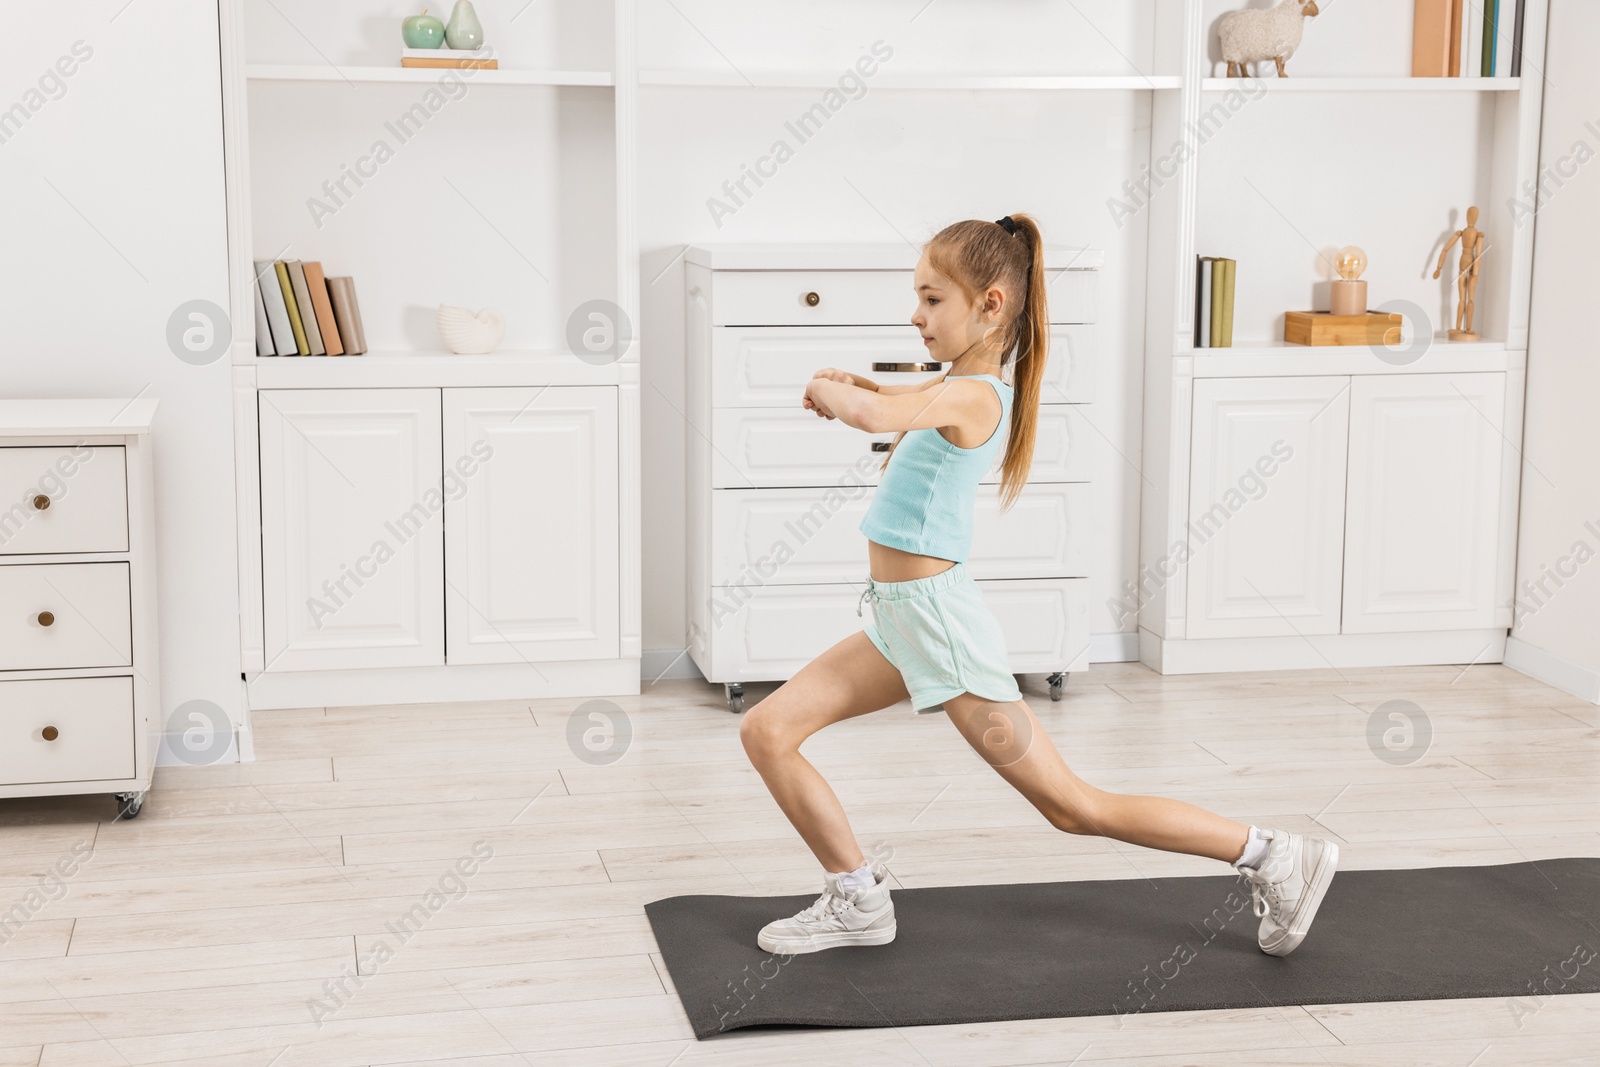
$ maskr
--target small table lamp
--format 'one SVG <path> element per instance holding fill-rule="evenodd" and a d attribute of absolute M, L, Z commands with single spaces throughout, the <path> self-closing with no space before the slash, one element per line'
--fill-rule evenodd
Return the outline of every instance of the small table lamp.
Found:
<path fill-rule="evenodd" d="M 1366 269 L 1368 262 L 1365 252 L 1357 246 L 1350 245 L 1342 248 L 1335 254 L 1334 265 L 1341 278 L 1330 283 L 1330 314 L 1335 315 L 1359 315 L 1367 313 L 1367 283 L 1358 276 Z"/>

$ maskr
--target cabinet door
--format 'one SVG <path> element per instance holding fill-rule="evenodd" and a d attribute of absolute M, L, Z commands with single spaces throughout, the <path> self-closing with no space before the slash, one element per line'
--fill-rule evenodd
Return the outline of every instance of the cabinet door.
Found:
<path fill-rule="evenodd" d="M 618 401 L 614 386 L 445 389 L 446 552 L 445 579 L 447 661 L 454 664 L 614 658 L 620 655 Z"/>
<path fill-rule="evenodd" d="M 443 498 L 441 492 L 439 389 L 262 390 L 259 399 L 265 659 L 267 671 L 436 665 L 443 664 Z"/>
<path fill-rule="evenodd" d="M 1351 404 L 1343 627 L 1346 634 L 1493 627 L 1503 436 L 1504 375 L 1500 373 L 1375 375 L 1354 379 Z"/>
<path fill-rule="evenodd" d="M 1350 378 L 1340 376 L 1201 380 L 1195 381 L 1190 481 L 1187 634 L 1192 638 L 1283 636 L 1338 633 L 1340 628 L 1343 519 Z"/>

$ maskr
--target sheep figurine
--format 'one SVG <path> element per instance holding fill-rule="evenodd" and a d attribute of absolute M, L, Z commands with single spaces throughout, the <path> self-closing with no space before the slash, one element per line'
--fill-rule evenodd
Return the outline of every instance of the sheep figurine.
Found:
<path fill-rule="evenodd" d="M 1296 49 L 1301 41 L 1304 17 L 1314 16 L 1320 13 L 1315 0 L 1281 0 L 1275 7 L 1263 10 L 1240 10 L 1227 13 L 1218 20 L 1218 28 L 1222 57 L 1227 63 L 1227 77 L 1247 76 L 1246 64 L 1268 59 L 1275 60 L 1278 78 L 1286 77 L 1285 61 Z"/>

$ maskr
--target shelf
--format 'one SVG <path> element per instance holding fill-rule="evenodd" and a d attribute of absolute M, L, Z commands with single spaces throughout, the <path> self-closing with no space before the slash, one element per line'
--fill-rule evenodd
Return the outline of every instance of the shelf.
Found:
<path fill-rule="evenodd" d="M 1192 357 L 1192 374 L 1194 378 L 1255 377 L 1318 375 L 1486 372 L 1504 372 L 1523 359 L 1523 351 L 1508 349 L 1504 342 L 1494 341 L 1455 343 L 1436 336 L 1431 347 L 1409 357 L 1412 340 L 1390 347 L 1391 359 L 1409 359 L 1404 363 L 1388 361 L 1366 345 L 1336 345 L 1312 346 L 1271 342 L 1242 342 L 1226 348 L 1193 348 L 1176 352 L 1177 357 Z"/>
<path fill-rule="evenodd" d="M 616 385 L 624 380 L 619 363 L 593 365 L 562 349 L 533 350 L 508 350 L 482 355 L 456 355 L 437 350 L 375 350 L 360 356 L 255 356 L 254 363 L 258 388 L 389 387 L 427 387 Z"/>
<path fill-rule="evenodd" d="M 1177 89 L 1183 84 L 1179 76 L 1105 75 L 946 75 L 937 73 L 895 72 L 881 70 L 864 80 L 873 88 L 928 90 L 1132 90 Z M 837 88 L 840 75 L 837 71 L 753 71 L 743 74 L 736 72 L 641 70 L 639 76 L 640 85 L 699 88 Z"/>
<path fill-rule="evenodd" d="M 1520 78 L 1501 77 L 1495 78 L 1444 77 L 1440 78 L 1301 77 L 1275 78 L 1204 78 L 1201 83 L 1201 91 L 1214 92 L 1237 90 L 1253 92 L 1260 88 L 1275 92 L 1305 91 L 1310 92 L 1350 91 L 1355 92 L 1467 92 L 1516 91 L 1520 86 Z"/>
<path fill-rule="evenodd" d="M 245 71 L 249 81 L 324 81 L 414 83 L 436 83 L 442 75 L 455 72 L 477 84 L 575 86 L 613 86 L 615 77 L 608 71 L 559 70 L 426 68 L 404 68 L 397 66 L 339 66 L 323 65 L 248 65 Z"/>

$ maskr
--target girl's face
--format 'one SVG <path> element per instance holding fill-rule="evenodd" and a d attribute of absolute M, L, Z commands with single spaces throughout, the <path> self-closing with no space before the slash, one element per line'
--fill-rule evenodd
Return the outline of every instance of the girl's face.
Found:
<path fill-rule="evenodd" d="M 931 360 L 950 363 L 983 341 L 986 331 L 997 327 L 1004 296 L 999 288 L 990 288 L 979 305 L 969 302 L 961 289 L 930 266 L 925 254 L 916 265 L 913 279 L 917 300 L 916 308 L 910 320 L 920 333 Z"/>

